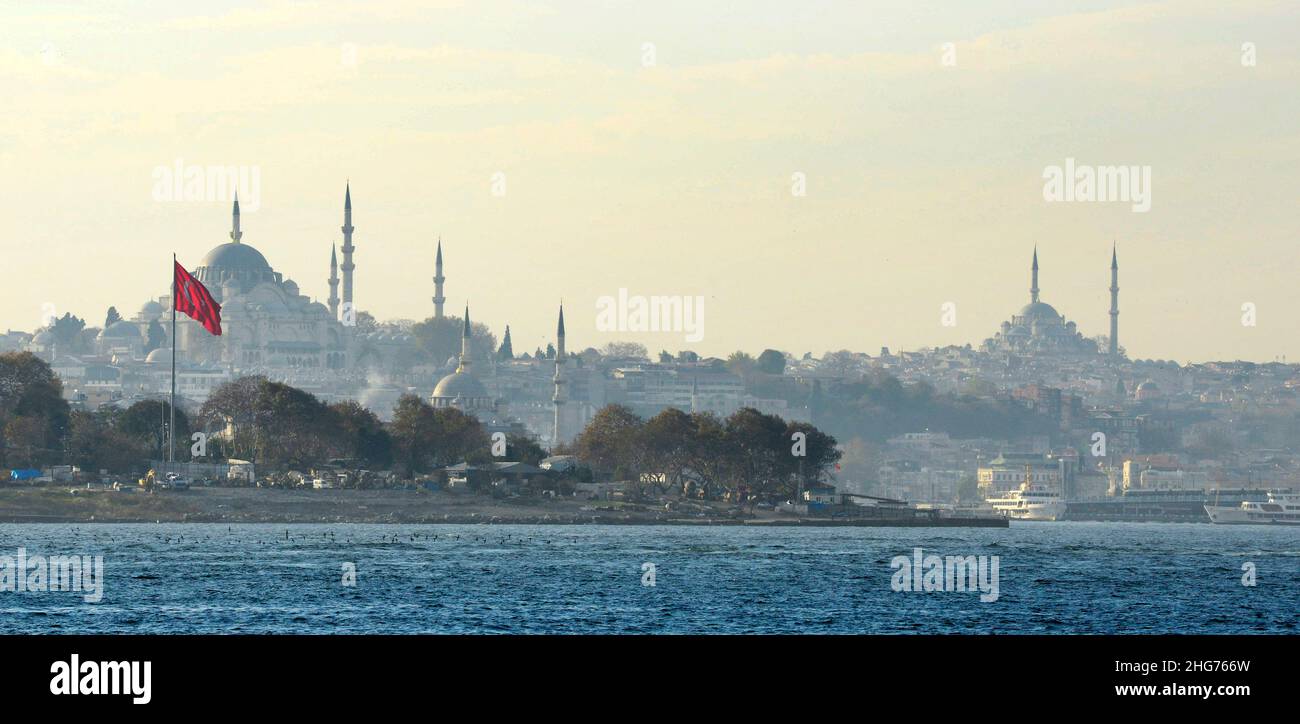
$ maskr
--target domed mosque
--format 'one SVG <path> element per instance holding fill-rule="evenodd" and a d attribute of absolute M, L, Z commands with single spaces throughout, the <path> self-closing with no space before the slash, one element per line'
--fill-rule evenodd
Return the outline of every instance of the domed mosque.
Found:
<path fill-rule="evenodd" d="M 349 364 L 349 335 L 338 313 L 337 284 L 337 260 L 332 256 L 329 307 L 300 293 L 297 284 L 275 271 L 259 250 L 243 241 L 238 196 L 233 202 L 231 240 L 212 248 L 192 271 L 221 305 L 222 336 L 209 335 L 200 325 L 183 314 L 177 317 L 177 347 L 186 359 L 248 371 L 264 369 L 341 369 Z M 351 309 L 352 276 L 350 188 L 345 191 L 344 228 L 344 277 L 345 309 Z M 170 295 L 146 303 L 137 317 L 137 325 L 156 319 L 163 321 L 161 311 L 171 309 Z"/>
<path fill-rule="evenodd" d="M 466 305 L 462 334 L 462 349 L 459 360 L 459 364 L 454 372 L 442 378 L 437 384 L 429 400 L 435 408 L 453 407 L 478 417 L 486 423 L 497 413 L 497 402 L 488 392 L 484 385 L 472 371 L 471 336 L 471 326 L 468 307 Z"/>
<path fill-rule="evenodd" d="M 1030 302 L 1001 325 L 1000 331 L 983 343 L 984 351 L 1019 354 L 1094 355 L 1099 352 L 1096 342 L 1083 336 L 1077 329 L 1076 322 L 1068 321 L 1053 306 L 1039 299 L 1037 247 L 1033 253 L 1031 275 Z M 1118 354 L 1118 315 L 1117 258 L 1113 250 L 1112 259 L 1111 314 L 1111 330 L 1109 353 L 1113 356 Z"/>

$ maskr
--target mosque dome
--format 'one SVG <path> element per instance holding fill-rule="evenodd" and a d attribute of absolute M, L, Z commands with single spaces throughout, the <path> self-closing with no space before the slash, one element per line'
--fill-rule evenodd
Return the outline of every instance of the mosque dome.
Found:
<path fill-rule="evenodd" d="M 32 340 L 32 343 L 37 345 L 48 346 L 54 342 L 54 335 L 48 330 L 42 330 L 35 335 Z"/>
<path fill-rule="evenodd" d="M 101 339 L 139 339 L 141 336 L 139 329 L 133 324 L 124 320 L 116 322 L 102 330 L 98 336 Z"/>
<path fill-rule="evenodd" d="M 212 270 L 220 270 L 232 272 L 272 272 L 271 267 L 265 258 L 258 250 L 251 246 L 243 243 L 227 242 L 212 249 L 204 258 L 201 265 Z"/>
<path fill-rule="evenodd" d="M 163 364 L 170 365 L 172 357 L 170 347 L 161 347 L 150 351 L 145 360 L 146 364 L 154 365 L 155 364 Z"/>
<path fill-rule="evenodd" d="M 139 313 L 142 317 L 148 319 L 152 319 L 156 318 L 164 313 L 166 309 L 162 304 L 155 300 L 150 300 L 140 307 Z"/>
<path fill-rule="evenodd" d="M 1032 302 L 1021 309 L 1018 315 L 1024 317 L 1029 321 L 1057 321 L 1062 317 L 1053 306 L 1043 302 Z"/>
<path fill-rule="evenodd" d="M 444 398 L 451 399 L 460 398 L 465 400 L 490 397 L 487 390 L 477 377 L 467 371 L 458 371 L 441 379 L 435 388 L 432 397 L 437 398 Z"/>

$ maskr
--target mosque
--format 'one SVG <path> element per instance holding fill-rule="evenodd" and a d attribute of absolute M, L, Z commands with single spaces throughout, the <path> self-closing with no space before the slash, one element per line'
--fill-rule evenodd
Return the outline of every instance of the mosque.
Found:
<path fill-rule="evenodd" d="M 387 369 L 394 360 L 419 358 L 418 342 L 411 335 L 393 331 L 359 332 L 356 325 L 352 207 L 349 184 L 345 189 L 342 248 L 331 248 L 328 300 L 322 304 L 301 293 L 297 284 L 274 269 L 259 250 L 243 241 L 238 198 L 233 203 L 230 240 L 211 249 L 191 271 L 221 305 L 222 334 L 214 337 L 187 316 L 179 315 L 176 322 L 178 360 L 195 366 L 225 370 L 231 375 L 268 374 L 290 380 Z M 429 400 L 436 408 L 456 408 L 473 415 L 490 429 L 509 426 L 504 404 L 493 396 L 477 375 L 471 347 L 471 325 L 467 306 L 463 322 L 461 355 L 447 362 Z M 99 351 L 136 359 L 143 357 L 151 327 L 171 335 L 171 298 L 169 293 L 145 303 L 133 318 L 112 324 L 100 334 Z M 552 440 L 566 441 L 574 433 L 564 391 L 564 328 L 561 308 L 558 329 Z M 435 260 L 434 318 L 443 320 L 445 300 L 442 246 L 439 240 Z M 171 339 L 167 338 L 144 358 L 147 364 L 171 363 Z"/>
<path fill-rule="evenodd" d="M 1095 355 L 1101 353 L 1095 340 L 1084 337 L 1078 330 L 1075 322 L 1069 321 L 1048 303 L 1041 301 L 1038 280 L 1039 267 L 1037 251 L 1035 247 L 1031 270 L 1030 303 L 1001 324 L 1000 331 L 983 343 L 983 350 L 992 353 L 1005 353 L 1025 355 Z M 1118 334 L 1118 267 L 1116 250 L 1112 249 L 1111 284 L 1110 332 L 1106 354 L 1113 358 L 1119 357 Z"/>

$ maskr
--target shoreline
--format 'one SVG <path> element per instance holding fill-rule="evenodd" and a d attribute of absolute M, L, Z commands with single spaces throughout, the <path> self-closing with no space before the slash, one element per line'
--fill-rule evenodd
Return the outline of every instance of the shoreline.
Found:
<path fill-rule="evenodd" d="M 152 524 L 173 523 L 236 524 L 557 525 L 765 527 L 1008 527 L 1006 519 L 974 518 L 797 518 L 771 511 L 741 512 L 732 505 L 686 501 L 667 511 L 662 503 L 652 504 L 537 498 L 497 499 L 460 493 L 407 490 L 296 490 L 244 488 L 202 488 L 152 493 L 72 489 L 62 486 L 0 488 L 0 524 Z"/>

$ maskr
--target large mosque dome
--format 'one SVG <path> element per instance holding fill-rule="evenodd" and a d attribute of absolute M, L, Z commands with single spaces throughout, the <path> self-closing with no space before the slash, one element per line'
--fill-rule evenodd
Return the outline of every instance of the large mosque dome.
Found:
<path fill-rule="evenodd" d="M 246 244 L 234 242 L 227 242 L 212 249 L 204 258 L 201 265 L 210 269 L 218 269 L 236 272 L 272 272 L 271 267 L 264 256 L 255 248 Z"/>
<path fill-rule="evenodd" d="M 1028 321 L 1059 321 L 1062 317 L 1053 306 L 1047 303 L 1035 301 L 1023 307 L 1019 312 L 1019 316 L 1023 317 Z"/>

